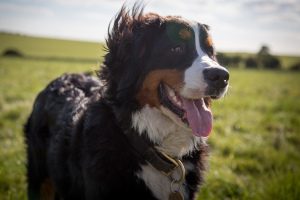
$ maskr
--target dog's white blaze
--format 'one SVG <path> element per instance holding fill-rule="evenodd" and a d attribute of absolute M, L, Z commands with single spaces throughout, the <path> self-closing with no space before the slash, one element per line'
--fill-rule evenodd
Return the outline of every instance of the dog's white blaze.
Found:
<path fill-rule="evenodd" d="M 201 49 L 200 42 L 199 37 L 200 39 L 200 34 L 199 27 L 197 22 L 190 22 L 191 27 L 192 26 L 195 36 L 195 46 L 197 51 L 198 57 L 199 58 L 203 57 L 204 55 L 205 57 L 205 52 Z"/>
<path fill-rule="evenodd" d="M 186 97 L 195 98 L 203 98 L 205 90 L 208 85 L 205 81 L 204 78 L 203 74 L 203 70 L 208 67 L 219 67 L 223 68 L 216 62 L 211 59 L 201 48 L 199 39 L 200 37 L 200 29 L 197 22 L 194 22 L 188 21 L 191 26 L 193 29 L 195 36 L 195 45 L 197 52 L 198 56 L 193 63 L 192 66 L 185 70 L 184 79 L 185 85 L 181 91 L 181 95 Z"/>

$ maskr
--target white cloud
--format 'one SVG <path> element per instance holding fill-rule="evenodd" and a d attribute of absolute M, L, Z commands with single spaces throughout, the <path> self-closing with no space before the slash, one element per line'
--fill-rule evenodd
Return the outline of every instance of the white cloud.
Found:
<path fill-rule="evenodd" d="M 254 11 L 259 12 L 270 12 L 277 11 L 278 9 L 278 5 L 273 3 L 274 2 L 272 2 L 268 1 L 270 2 L 266 2 L 259 4 L 257 4 L 253 6 Z"/>
<path fill-rule="evenodd" d="M 0 10 L 10 11 L 17 12 L 31 13 L 47 15 L 52 15 L 53 13 L 53 11 L 52 10 L 45 7 L 35 6 L 31 6 L 21 5 L 10 3 L 0 2 Z"/>
<path fill-rule="evenodd" d="M 108 17 L 104 14 L 97 12 L 91 12 L 83 11 L 85 12 L 81 12 L 79 15 L 88 19 L 97 21 L 101 21 L 104 19 L 102 18 L 106 18 Z"/>
<path fill-rule="evenodd" d="M 290 13 L 284 13 L 276 15 L 270 15 L 262 17 L 259 21 L 259 23 L 264 24 L 281 25 L 299 25 L 300 23 L 300 15 L 296 13 L 292 12 Z"/>
<path fill-rule="evenodd" d="M 105 8 L 109 7 L 111 8 L 115 8 L 115 6 L 119 6 L 123 4 L 124 2 L 124 0 L 33 0 L 36 1 L 41 2 L 41 1 L 49 3 L 49 2 L 56 3 L 62 5 L 76 6 L 85 7 L 103 6 Z"/>

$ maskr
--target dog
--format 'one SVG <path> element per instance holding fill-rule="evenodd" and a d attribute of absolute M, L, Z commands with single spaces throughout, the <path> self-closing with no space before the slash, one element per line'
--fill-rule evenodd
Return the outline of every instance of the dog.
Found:
<path fill-rule="evenodd" d="M 27 144 L 28 162 L 27 166 L 28 194 L 29 199 L 78 199 L 82 200 L 117 199 L 194 199 L 204 181 L 204 172 L 207 167 L 207 158 L 209 150 L 206 140 L 212 129 L 211 100 L 222 98 L 227 91 L 229 83 L 229 72 L 217 62 L 216 55 L 207 25 L 175 16 L 163 17 L 154 13 L 143 14 L 143 6 L 134 5 L 130 10 L 124 5 L 111 23 L 106 41 L 107 53 L 100 70 L 96 71 L 98 77 L 87 74 L 66 74 L 51 82 L 37 97 L 31 114 L 24 128 Z"/>

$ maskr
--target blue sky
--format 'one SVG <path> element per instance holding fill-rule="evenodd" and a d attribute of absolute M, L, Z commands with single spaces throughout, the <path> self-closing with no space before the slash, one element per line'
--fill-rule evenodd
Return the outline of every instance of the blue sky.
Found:
<path fill-rule="evenodd" d="M 185 18 L 207 24 L 211 26 L 211 32 L 213 40 L 218 51 L 243 52 L 251 52 L 256 53 L 262 45 L 269 45 L 272 54 L 287 54 L 300 55 L 300 0 L 146 0 L 147 5 L 144 12 L 155 12 L 163 16 L 170 15 L 179 15 Z M 121 7 L 125 0 L 0 0 L 0 31 L 10 32 L 29 35 L 47 37 L 103 42 L 106 37 L 108 24 Z M 133 1 L 127 1 L 130 6 Z"/>

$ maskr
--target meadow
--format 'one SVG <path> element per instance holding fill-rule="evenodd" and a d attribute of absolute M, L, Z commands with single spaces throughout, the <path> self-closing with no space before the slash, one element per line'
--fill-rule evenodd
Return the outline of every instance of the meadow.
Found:
<path fill-rule="evenodd" d="M 206 173 L 206 183 L 199 195 L 200 199 L 285 199 L 289 200 L 300 199 L 300 72 L 284 70 L 255 70 L 235 68 L 229 68 L 230 74 L 230 88 L 228 93 L 223 99 L 213 102 L 214 128 L 208 140 L 211 148 L 209 169 Z M 26 160 L 25 143 L 22 131 L 23 125 L 30 113 L 34 100 L 39 92 L 54 78 L 65 73 L 82 72 L 91 71 L 101 63 L 103 52 L 100 44 L 58 40 L 39 39 L 31 38 L 31 42 L 20 39 L 4 39 L 0 33 L 0 53 L 9 48 L 19 49 L 26 56 L 22 58 L 12 57 L 0 57 L 0 200 L 26 200 Z M 299 56 L 291 59 L 299 60 Z"/>

